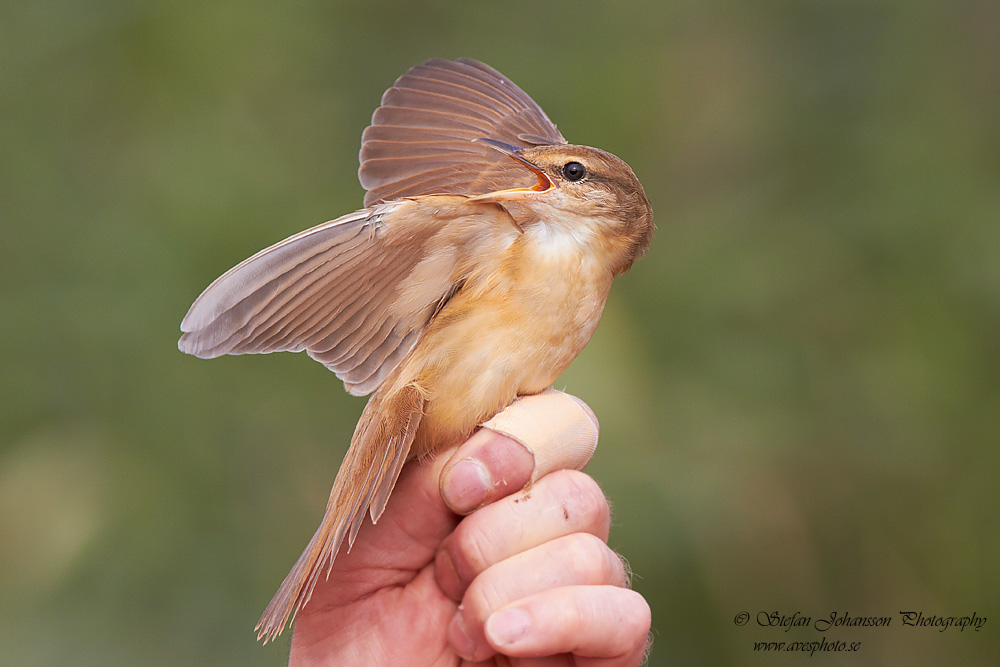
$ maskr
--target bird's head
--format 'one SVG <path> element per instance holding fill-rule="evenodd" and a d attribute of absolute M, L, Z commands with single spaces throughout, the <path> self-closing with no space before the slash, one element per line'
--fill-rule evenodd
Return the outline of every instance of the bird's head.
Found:
<path fill-rule="evenodd" d="M 560 144 L 523 148 L 491 139 L 478 139 L 520 163 L 538 178 L 533 186 L 500 190 L 473 197 L 473 201 L 519 204 L 528 209 L 540 220 L 567 226 L 591 224 L 598 239 L 615 257 L 613 264 L 615 273 L 623 272 L 644 253 L 650 242 L 654 228 L 651 207 L 640 183 L 627 163 L 611 153 L 587 146 Z"/>

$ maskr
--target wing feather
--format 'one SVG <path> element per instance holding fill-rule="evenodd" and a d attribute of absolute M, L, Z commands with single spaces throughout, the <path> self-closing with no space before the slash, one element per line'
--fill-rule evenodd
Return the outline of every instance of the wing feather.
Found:
<path fill-rule="evenodd" d="M 463 59 L 457 61 L 431 60 L 413 68 L 399 79 L 385 94 L 362 138 L 359 178 L 366 191 L 365 204 L 433 193 L 483 194 L 492 190 L 528 185 L 533 181 L 532 175 L 501 154 L 482 144 L 472 142 L 478 138 L 490 138 L 525 147 L 547 144 L 565 144 L 565 140 L 543 111 L 526 93 L 497 71 L 478 61 Z"/>
<path fill-rule="evenodd" d="M 212 283 L 196 300 L 181 323 L 180 350 L 204 358 L 235 354 L 306 350 L 310 356 L 334 371 L 351 393 L 358 395 L 372 392 L 412 348 L 440 301 L 452 292 L 460 279 L 447 272 L 428 274 L 418 293 L 406 286 L 405 279 L 412 274 L 426 254 L 424 245 L 445 226 L 445 220 L 422 214 L 417 202 L 401 201 L 361 210 L 295 235 L 248 258 Z M 417 212 L 402 223 L 406 232 L 391 234 L 392 216 L 403 206 Z"/>
<path fill-rule="evenodd" d="M 284 282 L 285 286 L 267 301 L 262 303 L 252 319 L 233 335 L 243 338 L 234 342 L 232 353 L 250 353 L 282 349 L 298 352 L 310 343 L 309 335 L 315 328 L 323 325 L 322 318 L 332 312 L 339 312 L 336 305 L 340 292 L 350 290 L 354 284 L 347 276 L 350 268 L 363 258 L 364 246 L 359 246 L 351 253 L 341 253 L 327 259 L 323 266 L 304 272 L 299 266 L 288 273 L 277 275 L 274 280 Z M 299 344 L 288 347 L 286 339 L 290 331 L 294 331 Z M 338 284 L 338 291 L 325 290 L 330 284 Z"/>

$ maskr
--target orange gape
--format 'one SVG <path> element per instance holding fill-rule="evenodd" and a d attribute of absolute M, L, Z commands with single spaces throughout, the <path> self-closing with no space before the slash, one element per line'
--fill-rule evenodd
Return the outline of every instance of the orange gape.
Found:
<path fill-rule="evenodd" d="M 639 182 L 626 163 L 603 150 L 568 144 L 542 110 L 519 88 L 486 64 L 465 60 L 433 60 L 412 69 L 387 91 L 362 139 L 360 179 L 367 192 L 364 209 L 300 233 L 258 253 L 221 276 L 197 298 L 181 324 L 180 350 L 204 358 L 232 354 L 303 350 L 335 372 L 352 395 L 372 393 L 334 483 L 323 521 L 260 619 L 257 636 L 273 639 L 307 602 L 322 571 L 328 573 L 346 535 L 349 549 L 367 512 L 377 522 L 406 460 L 452 447 L 520 395 L 541 392 L 557 378 L 588 342 L 601 316 L 612 281 L 645 252 L 653 232 L 652 210 Z"/>

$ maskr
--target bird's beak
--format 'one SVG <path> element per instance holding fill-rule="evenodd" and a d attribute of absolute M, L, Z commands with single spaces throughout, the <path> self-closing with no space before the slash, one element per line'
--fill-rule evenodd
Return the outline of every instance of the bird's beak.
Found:
<path fill-rule="evenodd" d="M 532 195 L 547 192 L 554 188 L 554 183 L 548 177 L 541 168 L 523 157 L 521 147 L 497 140 L 485 138 L 479 138 L 472 141 L 485 144 L 517 161 L 537 176 L 538 183 L 528 188 L 515 188 L 496 191 L 472 197 L 469 201 L 482 202 L 495 202 L 520 200 Z"/>

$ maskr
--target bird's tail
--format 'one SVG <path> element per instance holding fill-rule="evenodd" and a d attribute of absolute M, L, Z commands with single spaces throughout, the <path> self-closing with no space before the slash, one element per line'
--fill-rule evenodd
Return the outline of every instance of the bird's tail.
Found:
<path fill-rule="evenodd" d="M 265 643 L 275 638 L 307 603 L 322 572 L 329 576 L 336 555 L 346 534 L 348 551 L 353 544 L 366 512 L 370 512 L 373 523 L 381 516 L 410 449 L 422 415 L 424 400 L 421 390 L 413 383 L 394 391 L 376 392 L 368 402 L 352 438 L 352 442 L 334 482 L 322 523 L 266 608 L 255 629 Z"/>

